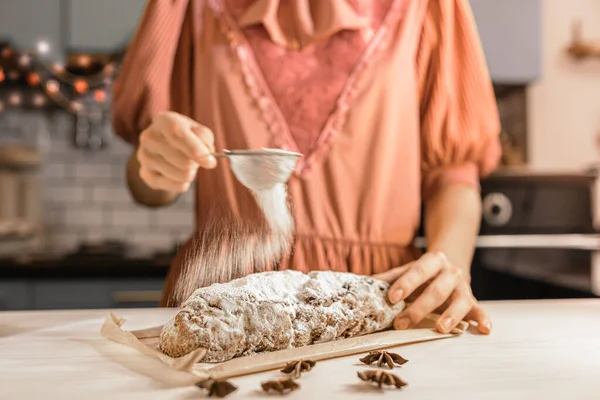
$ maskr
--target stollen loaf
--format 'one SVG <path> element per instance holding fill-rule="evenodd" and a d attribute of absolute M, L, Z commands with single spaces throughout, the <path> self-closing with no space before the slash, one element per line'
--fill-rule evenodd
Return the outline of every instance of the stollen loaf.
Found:
<path fill-rule="evenodd" d="M 159 341 L 160 351 L 172 357 L 180 357 L 198 348 L 208 349 L 203 362 L 223 362 L 236 357 L 309 345 L 376 332 L 390 327 L 395 316 L 404 309 L 404 302 L 393 305 L 387 301 L 388 283 L 368 277 L 349 273 L 326 271 L 315 271 L 307 274 L 297 271 L 287 270 L 257 273 L 222 284 L 216 284 L 198 289 L 184 302 L 176 315 L 163 327 Z"/>

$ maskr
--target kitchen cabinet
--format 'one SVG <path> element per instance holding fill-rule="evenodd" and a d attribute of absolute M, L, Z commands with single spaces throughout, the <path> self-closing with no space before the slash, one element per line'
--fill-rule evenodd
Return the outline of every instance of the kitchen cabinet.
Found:
<path fill-rule="evenodd" d="M 74 51 L 111 52 L 125 46 L 130 40 L 142 15 L 146 0 L 42 0 L 1 0 L 0 5 L 0 39 L 6 39 L 22 50 L 34 49 L 38 41 L 45 40 L 52 46 L 48 57 L 55 59 L 62 59 L 66 50 Z"/>
<path fill-rule="evenodd" d="M 33 308 L 39 310 L 64 309 L 89 309 L 112 308 L 153 307 L 157 307 L 164 282 L 164 279 L 146 278 L 137 279 L 68 279 L 37 281 L 33 284 Z"/>
<path fill-rule="evenodd" d="M 0 39 L 8 40 L 21 50 L 29 50 L 34 49 L 37 43 L 42 40 L 47 41 L 51 46 L 48 56 L 54 58 L 58 58 L 62 57 L 64 43 L 61 42 L 62 34 L 61 29 L 61 15 L 60 0 L 0 0 Z"/>
<path fill-rule="evenodd" d="M 135 31 L 142 15 L 146 0 L 101 0 L 70 0 L 68 14 L 69 31 L 67 48 L 74 51 L 111 52 L 121 48 L 127 45 Z"/>
<path fill-rule="evenodd" d="M 11 279 L 9 280 L 3 280 L 0 284 L 0 311 L 25 310 L 33 309 L 33 292 L 31 283 L 25 280 L 15 279 Z"/>
<path fill-rule="evenodd" d="M 157 307 L 159 302 L 172 255 L 160 253 L 150 257 L 136 257 L 121 251 L 120 246 L 110 242 L 102 246 L 81 245 L 77 251 L 61 256 L 50 254 L 39 254 L 28 257 L 0 258 L 0 310 L 37 310 L 119 308 L 146 307 Z"/>
<path fill-rule="evenodd" d="M 495 83 L 510 84 L 524 84 L 536 80 L 541 75 L 541 0 L 470 0 L 471 5 L 492 79 Z"/>

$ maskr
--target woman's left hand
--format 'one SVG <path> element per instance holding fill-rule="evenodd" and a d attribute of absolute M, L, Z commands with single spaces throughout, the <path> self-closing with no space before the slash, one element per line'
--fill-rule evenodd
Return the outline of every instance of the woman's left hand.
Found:
<path fill-rule="evenodd" d="M 487 313 L 478 303 L 472 293 L 470 285 L 461 269 L 452 265 L 444 254 L 439 253 L 426 253 L 417 260 L 373 277 L 389 282 L 391 285 L 388 292 L 388 296 L 391 302 L 397 303 L 403 300 L 412 302 L 394 319 L 394 328 L 400 330 L 409 328 L 417 324 L 430 313 L 435 312 L 442 313 L 436 324 L 437 329 L 442 333 L 446 333 L 453 329 L 463 319 L 475 321 L 480 332 L 484 334 L 489 334 L 491 330 L 491 322 Z"/>

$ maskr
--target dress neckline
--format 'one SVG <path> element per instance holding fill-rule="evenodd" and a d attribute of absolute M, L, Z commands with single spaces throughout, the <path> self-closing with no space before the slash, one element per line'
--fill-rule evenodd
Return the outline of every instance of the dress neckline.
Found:
<path fill-rule="evenodd" d="M 239 18 L 253 13 L 236 13 L 235 6 L 228 0 L 209 0 L 214 12 L 219 16 L 224 33 L 239 60 L 245 84 L 256 103 L 270 131 L 273 147 L 299 152 L 299 147 L 282 112 L 269 87 L 252 48 L 242 29 L 256 19 L 247 17 L 240 25 Z M 378 55 L 389 45 L 391 31 L 402 17 L 407 5 L 411 0 L 391 0 L 390 6 L 377 30 L 371 32 L 367 43 L 354 66 L 336 100 L 333 108 L 310 150 L 298 161 L 294 174 L 299 177 L 305 177 L 314 165 L 322 160 L 327 154 L 335 139 L 343 129 L 352 102 L 358 91 L 358 84 L 365 70 L 376 60 Z M 262 14 L 256 11 L 256 15 L 266 15 L 273 12 L 264 5 L 278 4 L 280 0 L 259 0 L 251 5 L 256 8 L 258 3 L 264 7 L 258 9 Z M 337 0 L 333 3 L 347 2 L 347 0 Z"/>

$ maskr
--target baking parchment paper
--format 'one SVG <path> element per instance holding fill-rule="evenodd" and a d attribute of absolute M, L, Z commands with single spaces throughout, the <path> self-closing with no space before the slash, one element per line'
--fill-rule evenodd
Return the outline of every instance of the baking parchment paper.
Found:
<path fill-rule="evenodd" d="M 158 343 L 162 326 L 152 327 L 146 329 L 130 331 L 123 329 L 125 319 L 113 313 L 109 313 L 101 329 L 101 333 L 104 337 L 135 349 L 148 356 L 159 360 L 171 369 L 191 373 L 202 379 L 207 378 L 225 379 L 283 368 L 287 363 L 301 359 L 310 359 L 316 361 L 363 353 L 374 350 L 421 342 L 458 336 L 466 331 L 468 324 L 464 321 L 450 333 L 444 334 L 435 331 L 435 322 L 439 316 L 431 314 L 420 324 L 416 328 L 402 331 L 390 330 L 352 338 L 342 339 L 330 342 L 241 357 L 217 364 L 206 364 L 200 363 L 207 350 L 198 349 L 180 358 L 173 358 L 166 355 L 159 350 Z"/>

